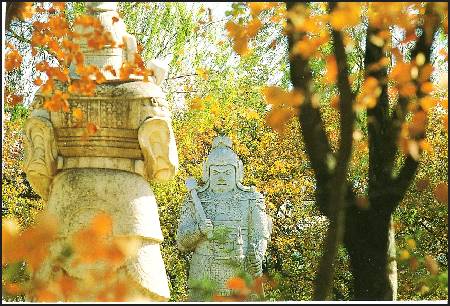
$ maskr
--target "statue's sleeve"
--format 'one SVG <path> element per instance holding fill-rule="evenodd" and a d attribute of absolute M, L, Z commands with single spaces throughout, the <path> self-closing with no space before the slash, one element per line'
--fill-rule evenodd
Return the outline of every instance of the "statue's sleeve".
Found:
<path fill-rule="evenodd" d="M 254 275 L 258 276 L 262 274 L 262 262 L 267 248 L 267 244 L 270 239 L 271 229 L 271 222 L 270 218 L 266 213 L 265 205 L 263 196 L 259 193 L 255 193 L 256 196 L 252 197 L 250 201 L 249 236 L 249 250 L 248 259 Z"/>
<path fill-rule="evenodd" d="M 51 183 L 57 171 L 57 149 L 53 126 L 49 118 L 48 110 L 40 109 L 34 109 L 27 120 L 24 127 L 25 136 L 24 141 L 25 158 L 24 159 L 24 170 L 30 183 L 33 188 L 44 200 L 48 199 L 49 192 Z"/>
<path fill-rule="evenodd" d="M 203 235 L 200 231 L 198 224 L 196 220 L 193 208 L 193 203 L 191 199 L 188 198 L 184 201 L 179 222 L 176 239 L 178 248 L 182 251 L 188 251 L 193 250 L 201 239 L 202 239 Z"/>

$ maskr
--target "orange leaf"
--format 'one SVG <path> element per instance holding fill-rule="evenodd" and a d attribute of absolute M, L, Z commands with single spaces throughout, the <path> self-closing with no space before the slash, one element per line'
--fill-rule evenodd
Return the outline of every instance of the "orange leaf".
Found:
<path fill-rule="evenodd" d="M 246 29 L 246 34 L 248 38 L 251 38 L 255 36 L 261 27 L 262 25 L 261 20 L 260 22 L 259 18 L 255 18 L 249 22 Z"/>
<path fill-rule="evenodd" d="M 337 67 L 336 58 L 333 56 L 328 56 L 326 59 L 326 63 L 327 71 L 325 76 L 325 80 L 327 84 L 333 84 L 336 82 L 337 78 L 337 72 L 338 74 Z"/>
<path fill-rule="evenodd" d="M 412 137 L 419 136 L 423 134 L 424 133 L 427 121 L 427 116 L 425 112 L 423 111 L 419 111 L 414 114 L 411 122 L 409 125 L 409 132 Z"/>
<path fill-rule="evenodd" d="M 406 97 L 411 97 L 415 95 L 416 93 L 416 87 L 412 82 L 408 82 L 400 86 L 399 90 L 399 94 Z"/>
<path fill-rule="evenodd" d="M 299 106 L 303 103 L 304 99 L 303 94 L 296 90 L 288 92 L 283 89 L 279 87 L 273 86 L 262 88 L 262 92 L 265 97 L 266 103 L 271 104 L 275 106 L 286 105 L 295 106 Z"/>
<path fill-rule="evenodd" d="M 244 280 L 242 278 L 238 277 L 233 277 L 228 280 L 226 285 L 228 289 L 235 290 L 239 291 L 244 289 L 247 287 Z"/>
<path fill-rule="evenodd" d="M 105 213 L 100 213 L 93 218 L 91 222 L 91 226 L 94 231 L 100 236 L 105 236 L 112 233 L 112 220 L 111 216 Z"/>
<path fill-rule="evenodd" d="M 6 283 L 4 286 L 6 292 L 12 295 L 18 295 L 23 293 L 24 291 L 24 290 L 21 285 L 22 284 L 16 283 Z"/>
<path fill-rule="evenodd" d="M 416 189 L 421 192 L 422 191 L 423 191 L 428 187 L 430 182 L 429 179 L 425 178 L 426 179 L 419 179 L 416 183 Z"/>
<path fill-rule="evenodd" d="M 89 122 L 88 124 L 87 122 L 86 130 L 87 128 L 88 135 L 92 135 L 96 133 L 98 130 L 98 128 L 96 124 L 91 122 Z"/>
<path fill-rule="evenodd" d="M 76 121 L 82 121 L 83 117 L 83 111 L 79 108 L 74 108 L 72 112 L 72 116 L 74 117 Z"/>
<path fill-rule="evenodd" d="M 65 7 L 65 2 L 52 2 L 52 6 L 56 9 L 58 9 L 60 11 L 64 11 Z"/>
<path fill-rule="evenodd" d="M 447 204 L 448 202 L 448 184 L 444 182 L 441 182 L 435 187 L 434 192 L 435 198 L 440 202 L 444 204 Z"/>
<path fill-rule="evenodd" d="M 32 17 L 35 12 L 35 10 L 33 6 L 33 2 L 24 2 L 19 4 L 17 16 L 20 20 L 24 20 Z"/>
<path fill-rule="evenodd" d="M 6 100 L 7 104 L 14 106 L 23 102 L 23 96 L 16 95 L 14 94 L 9 94 L 11 95 L 7 95 Z"/>
<path fill-rule="evenodd" d="M 76 284 L 75 279 L 67 275 L 63 275 L 58 281 L 58 284 L 63 295 L 66 301 L 71 293 L 72 295 L 76 287 Z"/>
<path fill-rule="evenodd" d="M 420 100 L 420 104 L 423 109 L 427 112 L 437 104 L 437 100 L 431 97 L 432 96 L 427 96 L 421 99 Z"/>
<path fill-rule="evenodd" d="M 424 259 L 426 268 L 432 275 L 436 275 L 439 271 L 439 266 L 435 259 L 430 255 L 426 255 Z"/>
<path fill-rule="evenodd" d="M 54 302 L 58 301 L 58 299 L 56 295 L 54 293 L 47 289 L 41 289 L 36 292 L 36 301 L 41 302 Z"/>
<path fill-rule="evenodd" d="M 17 68 L 19 68 L 22 62 L 22 57 L 16 49 L 12 49 L 6 56 L 5 63 L 5 67 L 6 71 L 11 71 Z"/>
<path fill-rule="evenodd" d="M 272 109 L 269 113 L 266 118 L 266 123 L 276 131 L 281 134 L 283 134 L 285 129 L 285 125 L 291 118 L 295 116 L 295 115 L 294 111 L 290 108 L 283 108 L 277 107 L 279 108 Z"/>
<path fill-rule="evenodd" d="M 194 97 L 190 102 L 189 105 L 191 109 L 200 110 L 204 109 L 204 105 L 202 99 L 198 97 Z"/>
<path fill-rule="evenodd" d="M 434 85 L 430 82 L 426 82 L 421 85 L 421 90 L 424 94 L 428 94 L 432 92 L 434 89 Z"/>

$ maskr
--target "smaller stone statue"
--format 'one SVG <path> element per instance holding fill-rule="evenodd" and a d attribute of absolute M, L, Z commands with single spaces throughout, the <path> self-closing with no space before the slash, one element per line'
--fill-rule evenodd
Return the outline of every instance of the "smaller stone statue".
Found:
<path fill-rule="evenodd" d="M 232 148 L 231 140 L 225 136 L 218 136 L 213 140 L 212 149 L 204 165 L 203 174 L 204 186 L 198 187 L 194 178 L 187 178 L 186 183 L 189 193 L 184 202 L 177 232 L 177 243 L 180 251 L 193 251 L 189 274 L 188 284 L 191 300 L 202 300 L 202 295 L 196 287 L 198 283 L 202 281 L 215 283 L 219 294 L 224 295 L 230 294 L 231 290 L 226 287 L 227 280 L 233 277 L 242 270 L 249 272 L 254 277 L 262 276 L 262 264 L 271 232 L 271 218 L 266 214 L 263 196 L 252 187 L 246 187 L 241 184 L 243 177 L 243 164 Z"/>

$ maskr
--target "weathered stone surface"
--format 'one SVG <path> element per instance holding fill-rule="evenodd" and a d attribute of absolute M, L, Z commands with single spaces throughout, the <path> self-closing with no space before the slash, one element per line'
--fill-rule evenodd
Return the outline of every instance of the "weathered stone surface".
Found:
<path fill-rule="evenodd" d="M 60 226 L 58 239 L 51 247 L 51 253 L 38 277 L 45 281 L 53 276 L 50 263 L 70 240 L 73 234 L 88 227 L 93 217 L 100 213 L 105 213 L 112 217 L 113 223 L 112 236 L 141 241 L 136 254 L 121 266 L 111 266 L 110 270 L 118 277 L 124 277 L 137 286 L 141 298 L 146 301 L 164 301 L 170 298 L 168 283 L 159 245 L 163 240 L 156 201 L 147 180 L 163 181 L 171 179 L 177 171 L 178 159 L 175 141 L 165 95 L 158 85 L 163 80 L 167 70 L 161 62 L 154 61 L 151 66 L 156 70 L 149 82 L 140 81 L 136 76 L 125 82 L 107 74 L 107 82 L 97 86 L 94 96 L 72 94 L 69 98 L 70 109 L 79 108 L 83 114 L 83 119 L 77 122 L 71 111 L 48 112 L 43 106 L 46 96 L 38 91 L 31 107 L 31 114 L 25 125 L 26 140 L 25 145 L 26 159 L 24 168 L 28 179 L 36 192 L 48 202 L 47 210 L 58 217 Z M 125 49 L 108 46 L 98 51 L 88 50 L 86 45 L 82 46 L 86 65 L 94 64 L 103 69 L 108 64 L 118 69 L 125 61 L 132 61 L 136 50 L 134 37 L 125 32 L 125 26 L 115 10 L 116 3 L 94 2 L 87 5 L 90 13 L 99 18 L 105 29 L 109 30 L 117 43 L 126 43 Z M 73 266 L 68 263 L 62 266 L 66 273 L 78 279 L 85 279 L 90 272 L 100 268 L 102 264 L 85 264 Z M 98 129 L 93 135 L 86 136 L 87 124 L 95 124 Z M 58 84 L 60 91 L 67 92 L 63 84 Z M 112 16 L 119 18 L 118 22 L 112 23 Z M 85 296 L 83 301 L 89 301 L 91 297 Z M 77 77 L 72 68 L 72 78 Z M 82 32 L 90 29 L 77 29 Z"/>
<path fill-rule="evenodd" d="M 195 183 L 187 180 L 187 186 L 190 191 L 183 205 L 177 233 L 177 243 L 180 251 L 193 251 L 192 259 L 190 265 L 188 285 L 190 289 L 190 296 L 192 300 L 200 300 L 200 293 L 193 287 L 196 281 L 207 279 L 214 282 L 218 286 L 220 294 L 229 294 L 230 290 L 226 289 L 226 281 L 235 275 L 239 270 L 244 269 L 256 277 L 262 275 L 262 263 L 271 231 L 271 218 L 266 214 L 263 196 L 252 187 L 246 187 L 241 184 L 243 176 L 243 164 L 231 148 L 231 141 L 228 137 L 219 136 L 214 140 L 212 149 L 205 163 L 203 172 L 205 185 L 196 189 Z"/>

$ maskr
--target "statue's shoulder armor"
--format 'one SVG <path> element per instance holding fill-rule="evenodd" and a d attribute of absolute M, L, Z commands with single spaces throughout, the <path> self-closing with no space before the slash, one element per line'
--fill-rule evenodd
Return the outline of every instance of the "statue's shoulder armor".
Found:
<path fill-rule="evenodd" d="M 249 202 L 251 206 L 255 205 L 263 209 L 265 208 L 264 202 L 264 198 L 262 194 L 260 192 L 256 191 L 256 187 L 254 186 L 246 187 L 248 186 L 243 186 L 244 188 L 239 189 L 239 195 L 241 199 L 245 199 L 250 201 Z"/>

